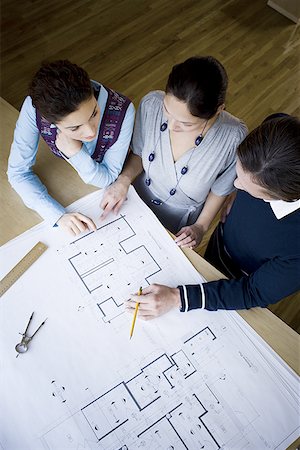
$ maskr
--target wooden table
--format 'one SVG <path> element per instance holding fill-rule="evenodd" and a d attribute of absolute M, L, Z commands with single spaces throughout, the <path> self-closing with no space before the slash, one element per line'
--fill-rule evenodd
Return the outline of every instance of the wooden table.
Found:
<path fill-rule="evenodd" d="M 8 183 L 6 174 L 7 162 L 15 125 L 18 115 L 18 111 L 1 98 L 0 106 L 1 166 L 1 173 L 0 177 L 1 189 L 1 222 L 0 245 L 17 236 L 41 221 L 40 217 L 33 211 L 27 208 Z M 52 155 L 45 143 L 41 141 L 35 171 L 46 185 L 50 194 L 65 206 L 95 190 L 92 186 L 88 186 L 82 182 L 75 170 L 65 162 Z M 251 326 L 296 373 L 300 374 L 299 360 L 300 338 L 298 334 L 267 309 L 253 308 L 254 309 L 238 312 Z M 196 269 L 209 281 L 224 278 L 222 274 L 200 256 L 187 248 L 184 252 Z M 289 449 L 295 449 L 300 442 L 300 437 Z"/>

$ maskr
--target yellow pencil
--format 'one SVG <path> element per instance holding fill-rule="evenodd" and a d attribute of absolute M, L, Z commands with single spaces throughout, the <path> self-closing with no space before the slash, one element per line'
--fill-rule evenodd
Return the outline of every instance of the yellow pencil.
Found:
<path fill-rule="evenodd" d="M 137 315 L 139 306 L 140 304 L 141 303 L 137 302 L 135 308 L 133 319 L 130 332 L 130 340 L 132 337 L 135 325 Z M 140 296 L 142 293 L 142 287 L 140 287 L 138 292 L 138 296 Z"/>

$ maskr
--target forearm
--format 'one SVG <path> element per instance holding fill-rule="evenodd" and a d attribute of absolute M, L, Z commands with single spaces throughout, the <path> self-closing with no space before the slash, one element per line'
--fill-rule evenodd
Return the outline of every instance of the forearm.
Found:
<path fill-rule="evenodd" d="M 131 152 L 130 153 L 126 161 L 123 169 L 118 178 L 118 181 L 122 182 L 124 184 L 128 185 L 128 187 L 143 170 L 142 161 L 141 157 Z"/>
<path fill-rule="evenodd" d="M 224 279 L 203 283 L 203 285 L 185 286 L 185 295 L 181 294 L 181 302 L 187 305 L 185 311 L 193 309 L 201 308 L 214 311 L 220 309 L 232 310 L 243 309 L 247 309 L 255 307 L 264 307 L 277 302 L 283 298 L 300 290 L 299 267 L 300 262 L 298 257 L 269 260 L 249 276 L 244 276 L 238 279 Z"/>
<path fill-rule="evenodd" d="M 66 160 L 77 172 L 81 179 L 87 184 L 95 186 L 99 188 L 105 188 L 116 180 L 120 172 L 121 168 L 115 164 L 108 165 L 104 160 L 100 163 L 91 158 L 89 154 L 84 145 L 83 145 L 82 149 L 77 154 L 70 158 Z"/>
<path fill-rule="evenodd" d="M 17 192 L 22 199 L 25 205 L 35 211 L 44 219 L 48 221 L 53 226 L 59 218 L 65 213 L 65 208 L 49 195 L 46 188 L 37 176 L 33 172 L 29 172 L 22 174 L 16 174 L 9 171 L 8 174 L 9 181 L 14 190 Z"/>
<path fill-rule="evenodd" d="M 263 307 L 267 306 L 257 297 L 248 291 L 248 281 L 246 276 L 238 280 L 237 279 L 227 280 L 220 280 L 204 283 L 201 285 L 193 285 L 179 286 L 181 299 L 181 312 L 187 312 L 194 309 L 206 309 L 211 311 L 215 311 L 221 309 L 231 310 L 246 309 L 258 306 Z"/>
<path fill-rule="evenodd" d="M 211 223 L 221 208 L 225 201 L 227 197 L 225 196 L 219 196 L 215 195 L 211 190 L 206 200 L 203 208 L 196 222 L 196 224 L 202 227 L 205 233 L 207 231 Z"/>
<path fill-rule="evenodd" d="M 77 172 L 80 177 L 86 184 L 90 184 L 100 188 L 105 188 L 117 180 L 129 186 L 131 183 L 143 170 L 141 158 L 131 153 L 128 157 L 124 165 L 122 172 L 120 173 L 123 164 L 123 160 L 118 161 L 116 158 L 109 157 L 109 156 L 99 163 L 92 159 L 84 147 L 83 148 L 74 156 L 66 160 Z"/>

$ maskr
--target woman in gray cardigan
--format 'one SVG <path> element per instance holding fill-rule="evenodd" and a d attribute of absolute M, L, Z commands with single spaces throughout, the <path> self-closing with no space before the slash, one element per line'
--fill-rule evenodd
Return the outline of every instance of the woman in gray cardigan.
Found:
<path fill-rule="evenodd" d="M 117 214 L 125 199 L 130 185 L 132 182 L 140 196 L 153 211 L 167 229 L 176 234 L 176 243 L 183 247 L 194 247 L 199 245 L 204 234 L 225 200 L 226 196 L 234 190 L 233 183 L 235 177 L 236 149 L 248 132 L 244 123 L 224 110 L 227 85 L 227 75 L 223 66 L 214 57 L 193 57 L 180 64 L 174 66 L 168 78 L 166 92 L 158 91 L 151 92 L 142 99 L 137 114 L 131 146 L 132 152 L 116 182 L 107 189 L 101 204 L 104 217 L 112 210 Z"/>

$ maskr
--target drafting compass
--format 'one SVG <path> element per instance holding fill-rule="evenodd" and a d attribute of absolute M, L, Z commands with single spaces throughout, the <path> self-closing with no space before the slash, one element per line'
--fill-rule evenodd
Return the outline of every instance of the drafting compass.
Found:
<path fill-rule="evenodd" d="M 21 342 L 16 345 L 15 348 L 18 354 L 15 356 L 17 357 L 20 355 L 19 354 L 27 352 L 29 343 L 33 338 L 39 330 L 45 323 L 47 319 L 44 320 L 37 329 L 32 335 L 33 336 L 28 336 L 27 333 L 28 329 L 34 314 L 34 312 L 32 312 L 25 330 L 24 333 L 18 333 L 21 334 L 22 338 Z"/>

